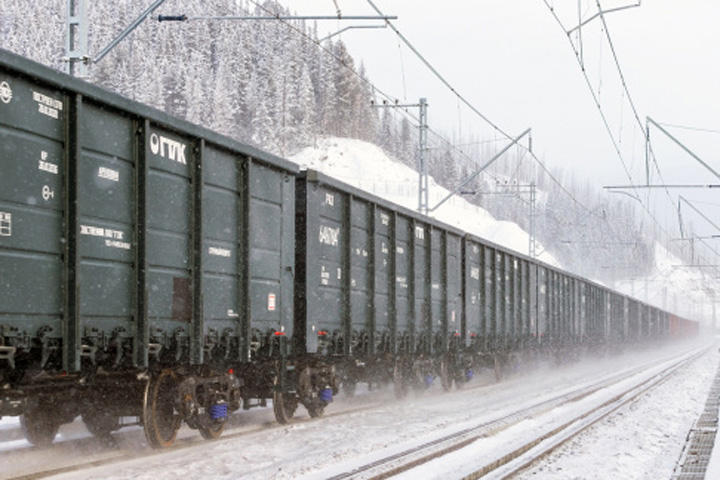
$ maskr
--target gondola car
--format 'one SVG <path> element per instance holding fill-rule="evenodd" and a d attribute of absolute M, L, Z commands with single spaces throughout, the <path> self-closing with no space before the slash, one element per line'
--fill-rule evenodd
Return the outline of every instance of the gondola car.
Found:
<path fill-rule="evenodd" d="M 171 446 L 182 420 L 210 439 L 221 434 L 230 411 L 264 404 L 274 396 L 285 414 L 298 406 L 285 362 L 293 337 L 293 291 L 296 165 L 0 50 L 0 384 L 0 415 L 20 415 L 27 439 L 39 445 L 53 440 L 59 425 L 80 415 L 91 432 L 104 436 L 120 427 L 123 417 L 139 417 L 151 446 Z"/>
<path fill-rule="evenodd" d="M 443 376 L 441 365 L 459 345 L 462 326 L 462 247 L 463 232 L 357 189 L 315 171 L 302 172 L 297 181 L 296 337 L 304 349 L 333 367 L 346 392 L 353 393 L 357 382 L 382 383 L 394 381 L 397 396 L 403 396 L 409 387 L 426 388 L 439 377 L 445 385 L 450 378 L 447 368 Z"/>

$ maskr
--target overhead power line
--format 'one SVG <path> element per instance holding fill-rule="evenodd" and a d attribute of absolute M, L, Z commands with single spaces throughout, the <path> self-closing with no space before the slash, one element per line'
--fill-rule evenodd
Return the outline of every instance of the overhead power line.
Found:
<path fill-rule="evenodd" d="M 388 20 L 387 23 L 403 42 L 440 81 L 465 105 L 489 125 L 509 140 L 514 141 L 513 137 L 502 129 L 481 112 L 452 86 L 445 78 L 414 46 L 399 30 L 393 23 Z M 380 9 L 374 4 L 372 0 L 367 0 L 371 6 L 380 16 L 384 15 Z"/>

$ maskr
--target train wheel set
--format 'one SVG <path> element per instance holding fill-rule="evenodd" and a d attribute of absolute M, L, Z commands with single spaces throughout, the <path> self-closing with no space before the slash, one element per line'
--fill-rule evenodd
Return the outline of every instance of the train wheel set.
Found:
<path fill-rule="evenodd" d="M 139 419 L 151 447 L 171 447 L 183 422 L 209 440 L 220 437 L 232 412 L 266 406 L 271 399 L 277 422 L 289 423 L 301 405 L 311 417 L 319 417 L 342 389 L 351 395 L 361 381 L 373 388 L 392 383 L 397 397 L 438 384 L 446 390 L 466 384 L 481 367 L 494 370 L 498 379 L 518 356 L 564 360 L 587 350 L 617 350 L 696 334 L 699 325 L 362 191 L 314 171 L 301 171 L 295 164 L 0 50 L 0 395 L 0 416 L 20 416 L 25 437 L 36 446 L 50 444 L 61 426 L 80 416 L 92 435 L 105 438 L 124 426 L 128 417 Z"/>

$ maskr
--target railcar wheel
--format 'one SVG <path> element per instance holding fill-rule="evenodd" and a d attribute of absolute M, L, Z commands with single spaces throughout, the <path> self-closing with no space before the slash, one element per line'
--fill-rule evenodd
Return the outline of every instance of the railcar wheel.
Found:
<path fill-rule="evenodd" d="M 156 375 L 152 375 L 146 387 L 143 408 L 143 422 L 145 434 L 150 445 L 154 448 L 166 448 L 172 446 L 175 440 L 181 424 L 181 417 L 176 407 L 178 380 L 176 374 L 170 370 L 165 370 Z"/>
<path fill-rule="evenodd" d="M 444 391 L 448 391 L 451 389 L 453 380 L 453 375 L 451 372 L 450 359 L 446 356 L 441 359 L 440 368 L 440 374 L 441 384 Z"/>
<path fill-rule="evenodd" d="M 308 412 L 311 418 L 316 418 L 320 417 L 324 414 L 325 404 L 320 402 L 316 402 L 307 407 Z"/>
<path fill-rule="evenodd" d="M 503 377 L 503 363 L 501 358 L 500 355 L 496 354 L 494 356 L 493 354 L 494 366 L 494 371 L 496 383 L 502 381 Z"/>
<path fill-rule="evenodd" d="M 20 425 L 23 433 L 28 442 L 35 446 L 42 447 L 52 444 L 59 430 L 60 422 L 53 416 L 53 412 L 46 408 L 34 408 L 26 411 L 20 418 Z"/>
<path fill-rule="evenodd" d="M 94 436 L 100 438 L 109 438 L 111 433 L 119 429 L 120 426 L 119 417 L 105 412 L 86 412 L 82 414 L 82 419 L 88 431 Z"/>
<path fill-rule="evenodd" d="M 202 425 L 198 426 L 198 430 L 203 438 L 208 440 L 215 439 L 219 438 L 222 434 L 224 430 L 225 423 L 219 423 L 214 425 Z"/>
<path fill-rule="evenodd" d="M 393 372 L 394 392 L 396 398 L 400 399 L 404 398 L 407 394 L 407 385 L 405 377 L 403 365 L 401 361 L 396 361 L 393 368 Z"/>
<path fill-rule="evenodd" d="M 294 416 L 298 406 L 298 398 L 293 394 L 282 392 L 279 388 L 279 377 L 276 377 L 274 382 L 273 403 L 273 408 L 276 420 L 281 424 L 289 424 Z"/>
<path fill-rule="evenodd" d="M 299 373 L 297 383 L 298 393 L 301 401 L 307 410 L 311 418 L 317 418 L 323 415 L 326 403 L 322 401 L 317 393 L 318 389 L 318 385 L 313 380 L 313 369 L 310 367 L 306 367 Z"/>
<path fill-rule="evenodd" d="M 351 397 L 355 396 L 357 388 L 357 382 L 353 379 L 345 379 L 342 383 L 343 392 L 346 396 Z"/>

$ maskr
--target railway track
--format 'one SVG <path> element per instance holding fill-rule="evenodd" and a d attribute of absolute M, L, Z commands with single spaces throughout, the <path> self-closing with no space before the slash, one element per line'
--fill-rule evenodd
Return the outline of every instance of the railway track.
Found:
<path fill-rule="evenodd" d="M 463 449 L 472 447 L 484 439 L 495 439 L 507 434 L 524 422 L 541 419 L 555 410 L 580 403 L 649 370 L 658 370 L 649 377 L 667 376 L 695 357 L 687 352 L 681 361 L 670 361 L 666 358 L 646 363 L 583 387 L 564 391 L 557 395 L 547 396 L 542 400 L 469 427 L 450 426 L 437 434 L 441 436 L 414 446 L 400 447 L 402 451 L 378 459 L 382 452 L 376 452 L 374 461 L 362 463 L 362 459 L 355 459 L 353 467 L 338 465 L 321 473 L 321 478 L 387 478 L 407 472 L 408 478 L 413 476 L 412 468 L 463 454 Z M 176 445 L 170 449 L 158 451 L 147 448 L 140 428 L 117 432 L 109 444 L 102 444 L 85 433 L 79 423 L 76 428 L 83 437 L 64 441 L 45 449 L 28 448 L 0 451 L 0 479 L 26 480 L 43 478 L 70 472 L 75 475 L 93 467 L 124 464 L 130 460 L 151 464 L 166 453 L 189 451 L 208 443 L 192 430 L 183 429 Z M 477 468 L 468 478 L 497 475 L 501 478 L 529 464 L 530 458 L 540 450 L 549 451 L 550 438 L 572 431 L 571 417 L 567 416 L 557 426 L 537 435 L 535 439 L 516 446 L 504 454 Z M 246 437 L 252 442 L 253 435 L 273 435 L 287 428 L 274 422 L 271 408 L 245 412 L 232 421 L 231 425 L 217 442 L 231 442 Z M 377 417 L 373 410 L 396 402 L 391 392 L 374 392 L 373 398 L 338 398 L 332 411 L 328 411 L 323 420 L 336 423 L 350 421 L 354 415 Z M 479 383 L 464 388 L 459 394 L 477 398 L 503 391 L 508 386 L 507 382 L 491 385 Z M 299 417 L 290 429 L 313 427 L 318 421 Z M 442 399 L 445 394 L 439 391 L 431 391 L 422 396 L 429 400 Z M 644 383 L 634 395 L 639 395 L 652 386 L 652 381 L 648 379 Z M 589 413 L 580 419 L 587 424 L 598 420 Z M 8 461 L 20 464 L 17 468 L 4 468 Z M 523 384 L 528 377 L 524 375 L 514 379 Z M 34 468 L 38 458 L 42 458 L 45 464 Z M 605 401 L 605 410 L 617 409 Z M 626 397 L 618 392 L 615 397 Z"/>
<path fill-rule="evenodd" d="M 208 444 L 196 432 L 186 427 L 180 430 L 178 439 L 172 447 L 160 450 L 151 449 L 147 446 L 141 427 L 120 430 L 107 439 L 97 439 L 88 433 L 79 419 L 73 423 L 62 427 L 58 441 L 47 447 L 39 448 L 25 442 L 20 428 L 10 428 L 0 432 L 0 480 L 33 480 L 131 460 L 147 459 L 170 452 L 176 452 Z M 231 417 L 224 433 L 216 442 L 231 441 L 265 431 L 270 432 L 289 427 L 276 423 L 271 406 L 264 408 L 242 412 Z M 359 395 L 339 398 L 333 409 L 326 412 L 323 418 L 330 419 L 372 410 L 379 406 L 396 401 L 391 389 L 372 392 L 371 398 L 366 395 Z M 489 380 L 480 380 L 465 387 L 465 392 L 487 387 Z M 317 420 L 300 414 L 293 420 L 292 427 Z M 439 390 L 428 395 L 444 395 Z"/>
<path fill-rule="evenodd" d="M 493 438 L 512 446 L 502 454 L 463 474 L 463 479 L 470 480 L 480 478 L 506 478 L 528 467 L 583 431 L 666 380 L 684 366 L 694 361 L 707 352 L 705 348 L 684 355 L 676 359 L 655 361 L 588 386 L 539 402 L 515 412 L 418 445 L 330 477 L 334 480 L 361 478 L 366 479 L 384 479 L 398 476 L 406 472 L 407 478 L 417 478 L 412 470 L 431 462 L 444 461 L 451 465 L 458 464 L 452 457 L 478 458 L 476 443 Z M 512 431 L 522 423 L 528 424 L 533 422 L 551 427 L 539 430 L 529 437 L 526 433 L 522 442 L 514 442 Z M 572 409 L 572 414 L 564 413 L 555 421 L 547 420 L 557 410 L 567 411 Z M 613 388 L 617 389 L 611 396 L 601 394 Z M 581 408 L 569 409 L 568 406 L 582 404 Z M 449 471 L 446 467 L 439 466 L 436 471 Z M 643 372 L 652 372 L 649 377 L 643 376 Z M 632 378 L 642 376 L 640 381 Z"/>
<path fill-rule="evenodd" d="M 45 448 L 38 448 L 23 442 L 21 431 L 6 433 L 7 440 L 0 443 L 0 467 L 4 465 L 12 457 L 24 456 L 28 459 L 14 458 L 12 463 L 23 463 L 25 472 L 3 472 L 4 468 L 0 469 L 0 480 L 33 480 L 45 478 L 60 474 L 127 461 L 153 457 L 171 452 L 177 452 L 197 447 L 209 443 L 192 430 L 186 427 L 180 431 L 178 441 L 171 447 L 160 450 L 149 449 L 146 445 L 142 429 L 121 430 L 107 439 L 97 439 L 82 431 L 84 428 L 75 420 L 71 435 L 80 437 L 57 442 Z M 286 427 L 275 422 L 271 408 L 238 414 L 230 422 L 230 426 L 216 442 L 230 441 L 264 431 L 278 430 Z M 332 418 L 376 408 L 382 401 L 364 402 L 360 404 L 351 400 L 347 401 L 336 411 L 326 413 L 323 417 Z M 314 422 L 312 418 L 300 416 L 294 420 L 293 425 L 301 425 L 306 422 Z M 38 462 L 34 459 L 42 457 L 44 467 L 37 469 L 32 468 Z M 19 444 L 15 447 L 3 448 L 3 443 Z"/>

